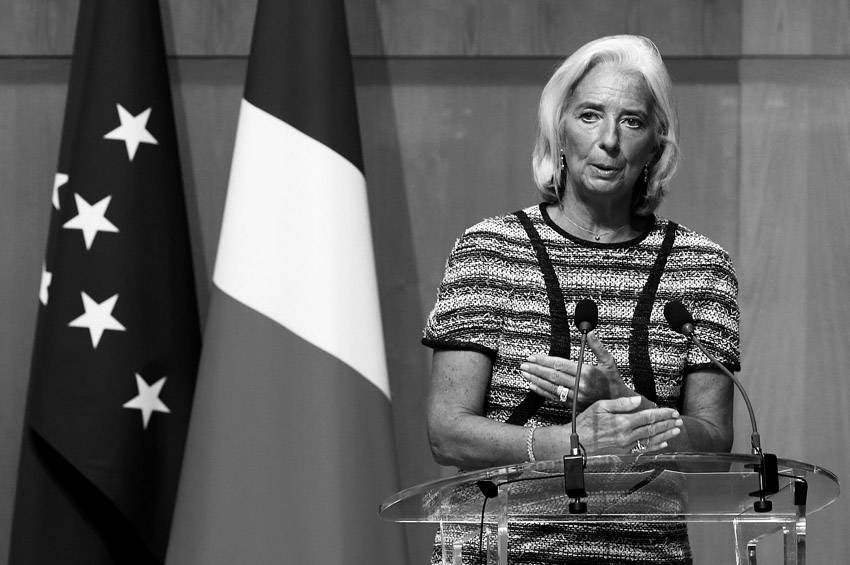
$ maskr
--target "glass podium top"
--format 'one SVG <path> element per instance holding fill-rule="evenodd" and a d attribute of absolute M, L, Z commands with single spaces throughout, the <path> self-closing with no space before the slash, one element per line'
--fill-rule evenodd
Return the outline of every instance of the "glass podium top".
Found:
<path fill-rule="evenodd" d="M 388 498 L 380 507 L 380 516 L 385 520 L 399 522 L 424 522 L 479 523 L 485 499 L 478 481 L 491 481 L 498 489 L 499 496 L 487 500 L 485 521 L 496 522 L 506 509 L 510 522 L 641 521 L 673 521 L 728 522 L 734 520 L 766 522 L 785 522 L 797 518 L 803 490 L 800 485 L 806 484 L 805 513 L 816 512 L 834 501 L 840 495 L 837 477 L 827 469 L 798 461 L 778 459 L 779 491 L 766 497 L 772 502 L 772 512 L 756 513 L 753 508 L 754 497 L 751 493 L 759 489 L 759 476 L 754 467 L 759 461 L 758 456 L 742 454 L 687 453 L 646 453 L 626 456 L 606 455 L 588 457 L 585 472 L 587 514 L 571 514 L 568 509 L 570 500 L 564 492 L 563 460 L 554 460 L 499 467 L 464 473 L 405 489 Z"/>

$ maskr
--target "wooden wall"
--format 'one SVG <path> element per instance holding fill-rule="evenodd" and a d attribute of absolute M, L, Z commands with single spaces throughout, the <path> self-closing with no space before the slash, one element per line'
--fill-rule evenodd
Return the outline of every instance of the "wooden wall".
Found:
<path fill-rule="evenodd" d="M 664 53 L 676 84 L 684 161 L 662 212 L 722 243 L 737 260 L 743 313 L 744 378 L 756 405 L 765 447 L 783 456 L 821 463 L 849 482 L 850 392 L 846 289 L 850 286 L 850 192 L 850 11 L 846 0 L 429 0 L 347 0 L 375 243 L 403 487 L 446 473 L 430 461 L 422 418 L 430 354 L 417 342 L 451 243 L 464 228 L 484 216 L 516 209 L 535 201 L 529 166 L 537 96 L 558 60 L 587 40 L 612 33 L 642 33 L 654 39 Z M 75 0 L 4 0 L 0 5 L 0 273 L 0 505 L 0 564 L 5 563 L 38 289 L 77 7 Z M 205 313 L 256 2 L 241 0 L 161 0 L 169 52 L 201 311 Z M 811 518 L 809 551 L 812 564 L 850 562 L 850 544 L 841 524 L 850 506 L 845 499 Z M 430 530 L 410 528 L 411 564 L 423 562 Z M 748 430 L 738 402 L 736 451 L 747 451 Z M 710 550 L 717 533 L 695 533 L 695 547 Z M 697 562 L 721 563 L 719 556 Z"/>

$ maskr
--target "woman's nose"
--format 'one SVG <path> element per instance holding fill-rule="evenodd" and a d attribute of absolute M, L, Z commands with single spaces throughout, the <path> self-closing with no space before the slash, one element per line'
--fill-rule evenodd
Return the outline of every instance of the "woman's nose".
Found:
<path fill-rule="evenodd" d="M 603 123 L 599 135 L 598 143 L 601 148 L 610 153 L 617 153 L 619 149 L 619 131 L 617 122 L 613 119 L 606 119 Z"/>

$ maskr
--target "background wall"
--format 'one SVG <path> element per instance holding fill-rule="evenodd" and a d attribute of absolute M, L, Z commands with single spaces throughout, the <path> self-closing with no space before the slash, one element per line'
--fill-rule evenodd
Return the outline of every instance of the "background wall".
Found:
<path fill-rule="evenodd" d="M 848 334 L 842 323 L 850 314 L 847 289 L 850 284 L 850 161 L 850 8 L 845 0 L 430 0 L 348 0 L 347 4 L 394 406 L 402 487 L 448 473 L 429 461 L 422 406 L 427 390 L 429 352 L 418 344 L 422 322 L 431 306 L 446 255 L 457 234 L 482 217 L 514 210 L 535 201 L 529 170 L 537 97 L 556 63 L 585 41 L 611 33 L 641 33 L 656 40 L 676 81 L 684 162 L 661 212 L 713 238 L 733 254 L 740 278 L 745 379 L 757 410 L 765 448 L 782 456 L 822 464 L 850 485 Z M 5 564 L 41 266 L 77 9 L 74 0 L 2 0 L 0 8 L 0 294 L 0 564 Z M 168 45 L 201 311 L 205 314 L 256 2 L 241 0 L 161 0 Z M 810 519 L 810 563 L 850 562 L 850 546 L 843 523 L 850 506 L 847 497 Z M 409 528 L 412 563 L 423 563 L 430 528 Z M 728 533 L 696 529 L 693 543 L 709 551 Z M 738 401 L 736 452 L 748 450 L 748 425 Z"/>

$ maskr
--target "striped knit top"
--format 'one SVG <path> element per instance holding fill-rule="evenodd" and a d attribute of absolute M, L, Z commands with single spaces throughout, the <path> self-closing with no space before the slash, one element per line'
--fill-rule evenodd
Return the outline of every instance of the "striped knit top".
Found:
<path fill-rule="evenodd" d="M 540 426 L 564 424 L 571 420 L 568 406 L 530 394 L 527 382 L 520 375 L 519 364 L 532 353 L 576 358 L 580 338 L 572 320 L 577 301 L 586 298 L 596 301 L 599 311 L 598 335 L 615 359 L 625 384 L 659 405 L 678 408 L 685 374 L 712 366 L 709 360 L 683 336 L 669 329 L 663 314 L 664 304 L 679 298 L 694 316 L 702 344 L 732 371 L 740 371 L 738 326 L 737 283 L 731 259 L 722 248 L 705 237 L 666 219 L 656 218 L 648 230 L 632 240 L 613 244 L 597 243 L 576 238 L 555 225 L 543 203 L 509 215 L 487 219 L 466 230 L 451 251 L 435 305 L 424 330 L 423 344 L 436 349 L 475 350 L 492 358 L 492 372 L 485 405 L 485 415 L 497 421 Z M 680 523 L 518 524 L 511 527 L 508 561 L 513 564 L 580 563 L 651 563 L 677 565 L 692 563 L 686 527 Z M 431 563 L 440 563 L 443 543 L 452 548 L 452 540 L 463 540 L 464 564 L 477 562 L 477 527 L 459 524 L 445 526 L 435 542 Z M 663 500 L 658 512 L 668 513 L 677 500 Z M 588 349 L 585 362 L 597 362 Z M 537 403 L 526 410 L 531 398 Z"/>
<path fill-rule="evenodd" d="M 738 326 L 737 281 L 729 254 L 708 238 L 660 217 L 648 231 L 631 240 L 612 244 L 592 242 L 576 238 L 556 225 L 542 204 L 514 214 L 487 219 L 466 230 L 451 251 L 435 305 L 425 326 L 423 344 L 438 349 L 475 350 L 487 354 L 494 363 L 486 406 L 486 416 L 504 422 L 530 389 L 518 367 L 529 354 L 554 354 L 574 359 L 578 354 L 579 334 L 571 320 L 577 302 L 585 297 L 596 301 L 599 311 L 598 335 L 615 359 L 626 384 L 659 405 L 677 407 L 684 374 L 711 366 L 710 361 L 683 336 L 670 329 L 662 313 L 666 302 L 679 298 L 694 316 L 703 345 L 732 371 L 740 371 Z M 571 418 L 559 402 L 546 402 L 533 418 L 538 425 L 563 424 Z M 594 355 L 587 349 L 585 362 L 596 363 Z M 534 242 L 523 222 L 539 240 Z"/>

